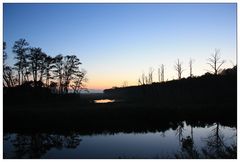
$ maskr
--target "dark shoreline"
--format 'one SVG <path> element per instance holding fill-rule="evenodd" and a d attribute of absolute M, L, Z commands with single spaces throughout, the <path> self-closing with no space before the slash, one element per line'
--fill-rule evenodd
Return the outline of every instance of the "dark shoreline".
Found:
<path fill-rule="evenodd" d="M 96 132 L 112 132 L 151 131 L 169 129 L 169 123 L 176 123 L 186 121 L 195 125 L 199 123 L 211 124 L 218 122 L 222 125 L 237 127 L 237 71 L 236 66 L 234 68 L 225 70 L 221 75 L 216 75 L 206 74 L 202 76 L 183 79 L 145 85 L 117 88 L 105 90 L 103 94 L 61 94 L 51 93 L 51 89 L 44 87 L 32 87 L 27 84 L 22 86 L 3 89 L 3 120 L 4 132 L 24 131 L 28 132 L 35 131 L 67 131 L 76 130 L 87 133 Z M 122 101 L 118 102 L 101 104 L 94 103 L 94 99 L 102 99 L 104 98 L 112 99 Z"/>
<path fill-rule="evenodd" d="M 226 106 L 222 105 L 214 106 L 208 105 L 168 106 L 170 107 L 147 106 L 142 103 L 137 105 L 132 103 L 118 103 L 96 104 L 88 104 L 76 106 L 77 104 L 72 103 L 73 107 L 69 104 L 60 106 L 59 104 L 48 106 L 43 106 L 38 105 L 37 107 L 32 105 L 21 107 L 22 106 L 4 107 L 4 118 L 3 123 L 4 132 L 18 132 L 53 131 L 58 131 L 62 132 L 71 131 L 77 131 L 89 134 L 107 132 L 113 133 L 120 132 L 134 132 L 159 131 L 164 131 L 183 121 L 197 126 L 209 124 L 210 125 L 219 122 L 221 125 L 235 127 L 237 126 L 237 119 L 236 104 Z"/>

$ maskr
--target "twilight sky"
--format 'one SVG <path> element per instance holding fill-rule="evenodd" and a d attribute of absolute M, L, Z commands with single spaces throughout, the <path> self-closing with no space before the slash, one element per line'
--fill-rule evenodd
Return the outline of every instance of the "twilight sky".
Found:
<path fill-rule="evenodd" d="M 224 4 L 119 4 L 7 4 L 5 3 L 3 7 L 3 19 L 4 35 L 3 40 L 7 43 L 8 63 L 12 65 L 15 61 L 11 49 L 15 41 L 21 38 L 25 38 L 29 42 L 31 47 L 41 47 L 43 51 L 52 56 L 59 54 L 74 54 L 78 56 L 83 64 L 81 67 L 87 70 L 87 74 L 88 80 L 87 87 L 93 89 L 99 89 L 110 88 L 114 86 L 122 86 L 123 82 L 127 81 L 129 85 L 137 85 L 137 81 L 143 72 L 147 74 L 150 67 L 155 68 L 153 81 L 158 81 L 157 76 L 157 69 L 161 64 L 165 64 L 165 79 L 171 80 L 177 78 L 177 74 L 174 68 L 175 61 L 179 58 L 184 67 L 183 77 L 189 77 L 189 67 L 188 63 L 190 58 L 194 59 L 193 70 L 193 75 L 201 75 L 207 72 L 210 68 L 206 63 L 209 56 L 213 53 L 215 48 L 219 48 L 221 52 L 221 57 L 227 61 L 222 68 L 232 67 L 232 62 L 236 65 L 236 4 L 232 3 Z"/>

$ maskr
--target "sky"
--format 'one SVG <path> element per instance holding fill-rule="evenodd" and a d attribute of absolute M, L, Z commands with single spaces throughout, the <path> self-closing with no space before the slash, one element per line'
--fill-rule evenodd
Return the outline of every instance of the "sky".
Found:
<path fill-rule="evenodd" d="M 193 58 L 193 75 L 197 76 L 202 75 L 210 70 L 207 60 L 216 49 L 220 49 L 220 54 L 222 59 L 227 60 L 222 68 L 228 68 L 236 64 L 236 4 L 232 3 L 218 4 L 166 4 L 160 3 L 156 4 L 65 4 L 14 4 L 4 3 L 3 8 L 3 39 L 7 44 L 8 64 L 13 65 L 15 61 L 11 48 L 16 40 L 24 38 L 29 42 L 31 47 L 41 47 L 43 51 L 49 55 L 54 56 L 58 54 L 69 55 L 73 54 L 78 56 L 82 63 L 81 67 L 87 71 L 87 76 L 88 80 L 87 87 L 90 89 L 104 89 L 116 86 L 121 87 L 125 81 L 129 85 L 138 85 L 138 79 L 143 73 L 148 74 L 150 67 L 154 69 L 153 76 L 153 81 L 157 83 L 158 79 L 157 70 L 163 63 L 165 67 L 164 80 L 177 79 L 177 73 L 174 66 L 178 58 L 182 62 L 184 70 L 183 77 L 189 77 L 189 59 Z"/>

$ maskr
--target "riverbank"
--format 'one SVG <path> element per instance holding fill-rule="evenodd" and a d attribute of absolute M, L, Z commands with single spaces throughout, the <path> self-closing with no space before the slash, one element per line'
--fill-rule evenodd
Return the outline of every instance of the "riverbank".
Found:
<path fill-rule="evenodd" d="M 4 125 L 4 132 L 30 131 L 63 131 L 76 130 L 87 133 L 104 132 L 106 131 L 111 132 L 118 132 L 151 131 L 168 129 L 171 123 L 176 123 L 180 121 L 188 121 L 196 124 L 203 123 L 214 123 L 219 121 L 222 125 L 231 126 L 236 126 L 237 121 L 236 104 L 228 105 L 184 105 L 178 106 L 174 105 L 162 106 L 154 104 L 144 103 L 139 103 L 123 102 L 100 104 L 92 103 L 86 104 L 70 102 L 51 103 L 47 105 L 43 103 L 24 105 L 5 106 L 3 111 L 4 117 L 3 123 Z"/>
<path fill-rule="evenodd" d="M 234 68 L 225 70 L 221 75 L 216 75 L 206 74 L 202 76 L 160 83 L 155 83 L 147 85 L 135 86 L 105 90 L 104 93 L 96 94 L 55 94 L 51 93 L 50 89 L 45 87 L 26 87 L 22 86 L 4 89 L 3 108 L 3 119 L 4 131 L 62 131 L 77 130 L 84 133 L 105 132 L 105 131 L 114 132 L 154 131 L 160 129 L 165 129 L 171 123 L 177 123 L 181 121 L 193 122 L 197 124 L 202 122 L 210 123 L 219 122 L 223 125 L 236 126 L 237 120 L 237 70 L 235 66 Z M 106 103 L 95 103 L 94 100 L 103 98 L 113 99 L 120 102 Z"/>

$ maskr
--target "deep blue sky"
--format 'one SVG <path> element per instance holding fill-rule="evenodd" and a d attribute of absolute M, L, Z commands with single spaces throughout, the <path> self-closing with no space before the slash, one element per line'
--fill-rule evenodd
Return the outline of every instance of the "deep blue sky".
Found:
<path fill-rule="evenodd" d="M 225 68 L 232 66 L 230 60 L 236 63 L 236 4 L 4 4 L 3 8 L 4 28 L 4 40 L 7 44 L 7 52 L 9 56 L 8 62 L 11 64 L 14 62 L 11 48 L 16 40 L 20 38 L 24 38 L 34 47 L 40 47 L 48 54 L 54 56 L 58 54 L 76 54 L 82 62 L 82 68 L 87 69 L 89 81 L 88 88 L 109 88 L 113 86 L 121 86 L 123 81 L 127 81 L 129 85 L 137 84 L 137 81 L 142 72 L 148 73 L 149 66 L 154 68 L 154 81 L 157 81 L 157 69 L 161 63 L 165 65 L 165 78 L 169 80 L 178 77 L 174 69 L 174 64 L 178 58 L 182 61 L 185 70 L 182 76 L 186 77 L 189 75 L 188 62 L 190 57 L 194 59 L 193 70 L 194 75 L 200 75 L 206 72 L 209 68 L 206 64 L 206 60 L 216 48 L 220 48 L 222 58 L 226 60 Z"/>

